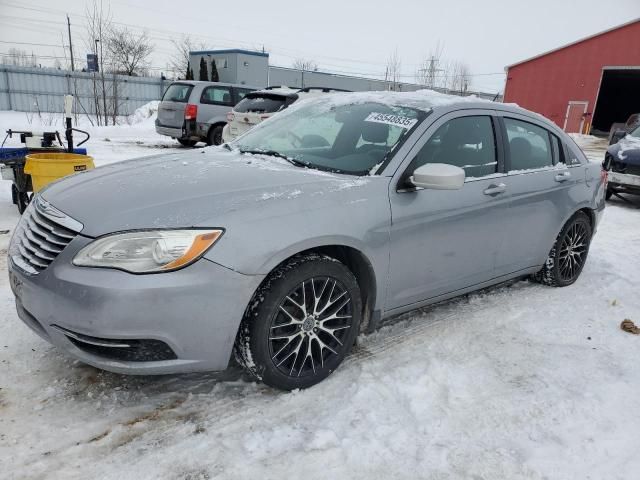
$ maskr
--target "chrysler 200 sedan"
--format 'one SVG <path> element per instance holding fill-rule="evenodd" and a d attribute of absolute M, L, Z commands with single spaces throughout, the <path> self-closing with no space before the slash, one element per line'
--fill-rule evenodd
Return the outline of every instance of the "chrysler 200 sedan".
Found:
<path fill-rule="evenodd" d="M 545 118 L 513 106 L 419 92 L 337 94 L 299 103 L 224 146 L 127 161 L 71 176 L 48 187 L 32 201 L 12 236 L 9 252 L 9 274 L 19 317 L 40 336 L 80 360 L 108 371 L 135 374 L 159 374 L 225 369 L 233 356 L 257 379 L 285 390 L 312 386 L 328 376 L 345 359 L 357 335 L 373 329 L 385 318 L 525 275 L 549 286 L 570 286 L 580 275 L 605 204 L 606 173 L 587 159 L 572 140 Z"/>

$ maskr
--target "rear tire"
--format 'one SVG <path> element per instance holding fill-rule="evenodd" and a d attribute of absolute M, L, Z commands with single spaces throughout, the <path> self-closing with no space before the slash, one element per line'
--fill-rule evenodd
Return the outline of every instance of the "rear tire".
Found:
<path fill-rule="evenodd" d="M 577 212 L 564 226 L 557 238 L 542 269 L 533 275 L 533 280 L 548 286 L 561 287 L 573 284 L 578 278 L 586 262 L 592 235 L 592 229 L 589 217 L 584 212 Z"/>
<path fill-rule="evenodd" d="M 181 145 L 185 147 L 193 147 L 195 146 L 197 142 L 193 140 L 185 139 L 177 139 L 177 140 L 180 144 Z"/>
<path fill-rule="evenodd" d="M 360 290 L 354 275 L 345 265 L 330 257 L 313 253 L 294 257 L 272 272 L 253 296 L 243 318 L 234 347 L 235 359 L 254 377 L 273 387 L 285 390 L 310 387 L 320 382 L 334 371 L 349 352 L 359 331 L 362 312 Z"/>
<path fill-rule="evenodd" d="M 219 126 L 212 127 L 209 131 L 207 139 L 207 145 L 211 146 L 212 145 L 220 145 L 223 143 L 222 134 L 223 130 L 223 126 L 217 125 Z"/>

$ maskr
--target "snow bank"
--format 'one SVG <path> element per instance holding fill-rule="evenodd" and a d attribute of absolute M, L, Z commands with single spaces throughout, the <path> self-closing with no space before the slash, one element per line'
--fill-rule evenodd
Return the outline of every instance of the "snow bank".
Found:
<path fill-rule="evenodd" d="M 160 101 L 152 101 L 136 109 L 134 113 L 128 117 L 127 123 L 132 124 L 149 123 L 153 123 L 157 117 L 158 108 Z"/>

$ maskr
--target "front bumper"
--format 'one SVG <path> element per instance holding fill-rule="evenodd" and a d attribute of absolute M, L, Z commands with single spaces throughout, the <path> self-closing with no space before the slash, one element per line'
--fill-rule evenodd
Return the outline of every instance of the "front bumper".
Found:
<path fill-rule="evenodd" d="M 616 192 L 623 193 L 627 193 L 640 194 L 640 175 L 625 174 L 611 171 L 608 174 L 608 188 Z"/>
<path fill-rule="evenodd" d="M 204 258 L 179 271 L 148 275 L 135 275 L 115 270 L 72 266 L 71 261 L 76 252 L 92 240 L 78 235 L 48 268 L 36 275 L 28 275 L 9 261 L 10 284 L 14 293 L 19 317 L 40 336 L 85 363 L 114 372 L 132 374 L 161 374 L 221 370 L 227 367 L 238 327 L 248 302 L 264 276 L 242 275 Z M 160 360 L 138 360 L 125 347 L 135 346 L 143 351 L 158 347 L 150 353 L 159 355 Z M 114 355 L 112 348 L 124 349 L 124 354 Z M 162 352 L 163 345 L 170 349 L 171 355 Z"/>

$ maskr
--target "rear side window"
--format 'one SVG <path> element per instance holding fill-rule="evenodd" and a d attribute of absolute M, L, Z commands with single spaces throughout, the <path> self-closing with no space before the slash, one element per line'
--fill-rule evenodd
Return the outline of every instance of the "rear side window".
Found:
<path fill-rule="evenodd" d="M 509 155 L 511 164 L 510 171 L 528 170 L 549 167 L 554 164 L 554 157 L 551 145 L 550 134 L 547 130 L 530 123 L 508 118 L 504 119 L 507 134 Z"/>
<path fill-rule="evenodd" d="M 237 104 L 234 110 L 239 113 L 245 113 L 249 112 L 260 113 L 275 113 L 285 108 L 290 102 L 287 97 L 278 95 L 258 94 L 247 94 L 244 99 Z"/>
<path fill-rule="evenodd" d="M 231 92 L 230 88 L 226 87 L 206 87 L 203 91 L 201 98 L 201 103 L 206 104 L 231 105 L 232 103 Z"/>
<path fill-rule="evenodd" d="M 163 96 L 162 101 L 169 101 L 187 103 L 190 95 L 194 85 L 175 83 L 170 85 Z"/>
<path fill-rule="evenodd" d="M 433 135 L 422 148 L 407 171 L 413 172 L 416 168 L 428 163 L 443 163 L 457 166 L 465 170 L 466 178 L 477 178 L 496 173 L 498 164 L 496 154 L 495 140 L 492 119 L 488 116 L 470 116 L 453 119 L 442 125 Z"/>

